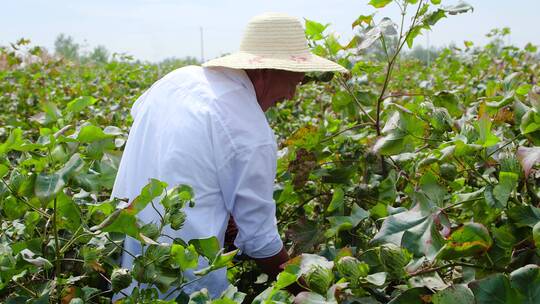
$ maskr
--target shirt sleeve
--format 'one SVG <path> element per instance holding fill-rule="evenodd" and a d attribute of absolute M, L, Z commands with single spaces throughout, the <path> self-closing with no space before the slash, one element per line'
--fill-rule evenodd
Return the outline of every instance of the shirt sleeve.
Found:
<path fill-rule="evenodd" d="M 223 164 L 218 173 L 219 179 L 227 210 L 232 214 L 238 228 L 238 232 L 235 242 L 235 246 L 252 258 L 263 258 L 270 257 L 276 254 L 284 247 L 278 232 L 275 214 L 276 208 L 273 198 L 273 185 L 276 172 L 276 153 L 274 144 L 263 144 L 255 147 L 245 148 L 239 151 L 234 152 L 230 158 Z"/>

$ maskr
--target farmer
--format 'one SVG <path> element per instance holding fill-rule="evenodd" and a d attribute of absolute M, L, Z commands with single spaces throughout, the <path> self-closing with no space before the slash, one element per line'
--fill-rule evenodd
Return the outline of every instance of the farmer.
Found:
<path fill-rule="evenodd" d="M 247 26 L 239 52 L 206 62 L 202 67 L 190 66 L 175 70 L 152 85 L 134 104 L 132 110 L 133 122 L 114 185 L 112 197 L 134 199 L 152 177 L 173 185 L 186 184 L 193 187 L 195 206 L 185 208 L 186 219 L 182 228 L 176 231 L 167 226 L 164 230 L 165 235 L 186 241 L 214 236 L 223 244 L 229 218 L 233 217 L 238 230 L 234 243 L 241 253 L 253 259 L 271 276 L 276 275 L 281 264 L 287 261 L 288 256 L 277 230 L 273 197 L 273 184 L 276 172 L 277 149 L 274 135 L 263 112 L 280 101 L 293 98 L 297 86 L 304 79 L 304 72 L 347 71 L 339 65 L 310 53 L 300 20 L 284 14 L 268 13 L 253 18 Z M 185 287 L 187 294 L 207 287 L 212 297 L 216 297 L 227 288 L 226 269 L 222 268 Z M 126 237 L 121 267 L 131 269 L 133 258 L 127 251 L 136 255 L 141 253 L 140 241 Z M 142 223 L 159 222 L 161 216 L 149 205 L 137 215 Z M 135 283 L 123 291 L 129 295 Z M 170 238 L 162 237 L 159 242 L 171 242 Z M 157 203 L 157 209 L 163 214 L 163 207 Z M 191 273 L 187 273 L 188 280 L 195 278 Z M 200 267 L 205 266 L 201 258 Z"/>

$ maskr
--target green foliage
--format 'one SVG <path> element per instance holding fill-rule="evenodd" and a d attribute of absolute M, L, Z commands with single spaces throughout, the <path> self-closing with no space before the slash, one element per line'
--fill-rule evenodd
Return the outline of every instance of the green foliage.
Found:
<path fill-rule="evenodd" d="M 187 241 L 162 235 L 163 226 L 181 230 L 185 220 L 184 210 L 197 205 L 190 185 L 170 185 L 151 179 L 135 199 L 109 198 L 132 119 L 129 113 L 132 102 L 165 73 L 188 62 L 171 59 L 158 64 L 141 63 L 121 54 L 110 56 L 100 47 L 89 61 L 79 45 L 67 36 L 59 37 L 56 52 L 65 59 L 49 56 L 44 49 L 27 47 L 27 39 L 0 49 L 0 212 L 0 301 L 8 303 L 108 303 L 111 295 L 135 280 L 149 285 L 136 287 L 122 303 L 173 303 L 173 300 L 158 300 L 158 291 L 169 293 L 191 283 L 183 274 L 188 269 L 200 277 L 216 269 L 228 267 L 228 277 L 235 285 L 213 300 L 205 290 L 177 298 L 183 303 L 239 303 L 244 300 L 254 303 L 535 303 L 539 297 L 540 191 L 538 168 L 540 161 L 540 101 L 538 85 L 540 74 L 536 47 L 529 45 L 522 49 L 501 43 L 510 30 L 497 28 L 488 35 L 494 40 L 482 48 L 465 41 L 465 48 L 449 47 L 430 54 L 429 62 L 401 54 L 405 44 L 414 45 L 415 38 L 452 15 L 473 10 L 465 3 L 449 6 L 436 0 L 398 0 L 406 23 L 378 17 L 383 11 L 351 19 L 356 35 L 343 46 L 326 25 L 306 19 L 306 34 L 315 53 L 335 60 L 352 72 L 348 75 L 312 75 L 293 100 L 281 103 L 266 113 L 279 141 L 276 198 L 278 223 L 286 245 L 295 256 L 275 280 L 257 280 L 260 271 L 251 264 L 235 260 L 236 250 L 225 252 L 216 237 Z M 145 249 L 129 270 L 116 265 L 122 239 L 127 235 L 137 239 Z M 145 208 L 162 207 L 163 213 L 154 223 L 139 223 L 136 214 Z M 295 282 L 308 290 L 293 297 L 287 290 Z M 394 1 L 368 1 L 374 9 L 389 6 Z"/>

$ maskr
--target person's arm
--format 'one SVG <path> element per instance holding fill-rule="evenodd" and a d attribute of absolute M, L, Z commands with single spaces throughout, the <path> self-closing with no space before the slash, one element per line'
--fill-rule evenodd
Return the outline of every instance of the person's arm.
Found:
<path fill-rule="evenodd" d="M 238 233 L 234 242 L 235 246 L 241 250 L 243 254 L 255 259 L 264 260 L 278 255 L 283 249 L 283 244 L 279 235 L 275 215 L 276 206 L 273 200 L 273 187 L 277 158 L 274 144 L 268 143 L 236 151 L 230 158 L 219 167 L 219 180 L 227 211 L 232 215 L 238 229 Z M 276 258 L 276 262 L 286 262 Z"/>

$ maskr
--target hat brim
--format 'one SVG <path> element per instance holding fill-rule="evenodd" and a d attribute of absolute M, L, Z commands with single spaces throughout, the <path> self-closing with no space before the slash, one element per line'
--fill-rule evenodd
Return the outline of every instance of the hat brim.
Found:
<path fill-rule="evenodd" d="M 276 69 L 297 72 L 337 72 L 348 73 L 348 70 L 342 66 L 334 62 L 313 54 L 290 55 L 286 56 L 280 55 L 256 55 L 242 52 L 238 52 L 208 61 L 202 64 L 203 67 L 227 67 L 237 69 Z"/>

